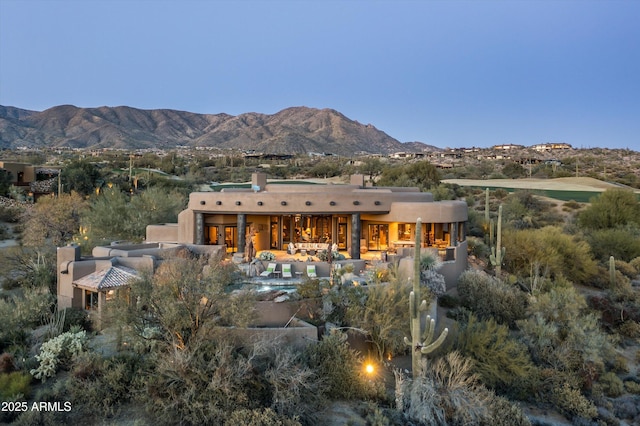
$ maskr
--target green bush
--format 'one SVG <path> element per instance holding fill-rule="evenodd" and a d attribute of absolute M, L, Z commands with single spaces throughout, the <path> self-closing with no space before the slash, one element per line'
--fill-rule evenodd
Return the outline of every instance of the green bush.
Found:
<path fill-rule="evenodd" d="M 520 407 L 505 398 L 497 396 L 493 396 L 488 405 L 490 421 L 486 422 L 485 424 L 493 426 L 530 426 L 531 424 L 529 420 Z"/>
<path fill-rule="evenodd" d="M 599 377 L 599 382 L 602 386 L 604 393 L 609 397 L 618 397 L 624 393 L 624 385 L 621 379 L 613 372 L 608 372 Z"/>
<path fill-rule="evenodd" d="M 482 382 L 487 386 L 500 392 L 507 392 L 519 394 L 526 391 L 534 385 L 528 383 L 536 377 L 536 369 L 531 360 L 526 346 L 509 336 L 509 330 L 507 326 L 498 324 L 492 319 L 485 321 L 477 321 L 475 316 L 471 315 L 467 323 L 461 326 L 454 346 L 464 355 L 474 360 L 473 371 L 478 374 Z"/>
<path fill-rule="evenodd" d="M 222 423 L 226 426 L 234 426 L 238 425 L 249 426 L 267 426 L 271 425 L 286 426 L 298 426 L 302 424 L 298 421 L 293 419 L 290 419 L 280 415 L 270 408 L 259 408 L 257 409 L 240 409 L 232 412 L 228 418 Z"/>
<path fill-rule="evenodd" d="M 629 393 L 636 394 L 640 394 L 640 383 L 628 380 L 630 381 L 624 381 L 624 386 L 625 390 Z"/>
<path fill-rule="evenodd" d="M 467 237 L 468 250 L 468 254 L 475 256 L 480 259 L 488 259 L 491 253 L 491 249 L 479 238 L 475 237 Z"/>
<path fill-rule="evenodd" d="M 595 258 L 604 262 L 608 261 L 610 256 L 614 256 L 616 260 L 630 261 L 640 256 L 640 227 L 626 227 L 622 228 L 603 229 L 586 232 L 586 237 Z"/>
<path fill-rule="evenodd" d="M 66 308 L 64 311 L 64 322 L 63 331 L 68 331 L 75 326 L 87 331 L 92 331 L 92 324 L 85 310 L 81 308 Z"/>
<path fill-rule="evenodd" d="M 615 262 L 615 267 L 617 271 L 619 271 L 625 276 L 631 279 L 633 279 L 637 277 L 638 273 L 635 267 L 629 263 L 621 260 L 616 259 Z"/>
<path fill-rule="evenodd" d="M 407 347 L 404 342 L 404 338 L 410 335 L 409 324 L 409 302 L 410 286 L 407 282 L 396 279 L 389 283 L 370 287 L 364 292 L 361 301 L 346 305 L 344 320 L 349 326 L 362 329 L 368 333 L 368 337 L 375 346 L 379 360 L 384 359 L 390 355 L 394 356 L 405 351 Z"/>
<path fill-rule="evenodd" d="M 306 278 L 296 287 L 296 291 L 302 299 L 310 298 L 314 298 L 321 297 L 322 294 L 320 286 L 320 280 L 312 278 Z"/>
<path fill-rule="evenodd" d="M 552 392 L 552 398 L 551 402 L 564 414 L 571 418 L 577 417 L 587 419 L 594 419 L 597 415 L 597 409 L 594 404 L 581 394 L 580 390 L 574 388 L 566 382 L 560 386 L 556 387 Z"/>
<path fill-rule="evenodd" d="M 374 395 L 376 391 L 366 379 L 361 367 L 361 360 L 357 352 L 351 349 L 346 339 L 346 334 L 335 332 L 323 338 L 318 344 L 307 346 L 305 354 L 309 367 L 313 369 L 319 377 L 324 378 L 327 388 L 325 393 L 328 398 L 335 400 L 345 399 L 350 400 L 364 398 Z"/>
<path fill-rule="evenodd" d="M 590 200 L 591 204 L 578 215 L 578 222 L 581 227 L 588 229 L 602 229 L 613 228 L 630 224 L 640 225 L 640 203 L 634 193 L 630 190 L 616 188 L 607 190 Z"/>
<path fill-rule="evenodd" d="M 578 284 L 588 284 L 597 272 L 597 264 L 593 259 L 590 245 L 578 236 L 564 234 L 560 227 L 548 226 L 541 229 L 510 230 L 503 232 L 502 245 L 506 247 L 505 270 L 519 276 L 528 277 L 538 268 L 546 272 L 545 276 L 556 278 L 562 276 Z M 566 261 L 571 258 L 571 262 Z"/>
<path fill-rule="evenodd" d="M 30 394 L 30 385 L 32 378 L 28 373 L 17 371 L 10 373 L 0 374 L 0 398 L 5 400 L 19 396 L 21 396 L 26 399 Z"/>
<path fill-rule="evenodd" d="M 505 284 L 481 271 L 473 270 L 467 270 L 459 277 L 457 287 L 461 305 L 471 310 L 481 319 L 494 318 L 498 323 L 513 326 L 517 320 L 524 318 L 527 305 L 527 295 L 516 287 Z"/>
<path fill-rule="evenodd" d="M 76 359 L 67 387 L 69 396 L 75 407 L 87 414 L 92 414 L 101 417 L 114 415 L 118 406 L 132 400 L 134 394 L 138 393 L 143 389 L 141 377 L 143 376 L 141 358 L 131 354 L 124 354 L 105 359 L 94 353 L 84 353 Z"/>

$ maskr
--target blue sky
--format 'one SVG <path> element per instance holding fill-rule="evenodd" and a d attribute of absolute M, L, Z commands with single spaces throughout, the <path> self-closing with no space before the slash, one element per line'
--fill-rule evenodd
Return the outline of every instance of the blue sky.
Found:
<path fill-rule="evenodd" d="M 205 113 L 273 113 L 291 106 L 332 108 L 361 123 L 370 123 L 400 141 L 419 141 L 441 147 L 484 146 L 506 143 L 529 145 L 554 141 L 571 143 L 574 147 L 616 147 L 640 150 L 640 1 L 550 1 L 453 1 L 336 1 L 74 0 L 0 0 L 0 104 L 38 111 L 62 104 L 88 107 L 125 105 L 145 109 L 163 108 Z"/>

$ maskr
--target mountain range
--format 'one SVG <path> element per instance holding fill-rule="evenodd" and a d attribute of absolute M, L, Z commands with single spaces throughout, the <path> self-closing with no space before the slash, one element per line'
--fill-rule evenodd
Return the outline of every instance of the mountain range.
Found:
<path fill-rule="evenodd" d="M 414 152 L 437 148 L 418 142 L 402 143 L 370 124 L 362 124 L 348 118 L 336 110 L 304 107 L 290 107 L 274 114 L 246 113 L 235 116 L 227 114 L 202 114 L 166 109 L 145 110 L 124 106 L 113 107 L 81 108 L 70 105 L 61 105 L 39 112 L 8 106 L 0 106 L 0 148 L 13 149 L 18 147 L 43 148 L 65 147 L 94 149 L 101 148 L 141 149 L 148 148 L 170 149 L 180 146 L 249 150 L 270 154 L 295 154 L 315 152 L 348 156 L 357 153 L 386 154 L 401 151 Z"/>

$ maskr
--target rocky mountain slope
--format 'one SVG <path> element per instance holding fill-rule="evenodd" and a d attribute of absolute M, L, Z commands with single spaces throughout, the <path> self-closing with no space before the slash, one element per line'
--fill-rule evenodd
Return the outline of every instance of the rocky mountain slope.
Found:
<path fill-rule="evenodd" d="M 325 152 L 341 155 L 351 155 L 359 152 L 387 154 L 392 152 L 421 150 L 420 143 L 405 145 L 369 124 L 365 125 L 350 119 L 333 109 L 317 109 L 305 107 L 291 107 L 272 115 L 256 113 L 247 113 L 236 116 L 225 114 L 198 114 L 189 112 L 163 109 L 155 110 L 143 110 L 124 106 L 118 107 L 81 108 L 70 105 L 61 105 L 39 112 L 0 106 L 0 148 L 34 147 L 113 148 L 170 148 L 178 146 L 230 148 L 278 154 L 287 153 Z"/>

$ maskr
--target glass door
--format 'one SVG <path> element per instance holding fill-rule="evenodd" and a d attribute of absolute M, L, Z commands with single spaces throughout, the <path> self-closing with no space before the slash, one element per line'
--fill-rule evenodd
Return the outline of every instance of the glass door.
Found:
<path fill-rule="evenodd" d="M 227 253 L 235 253 L 237 250 L 236 241 L 237 243 L 237 226 L 225 226 L 225 243 L 227 247 Z"/>
<path fill-rule="evenodd" d="M 370 224 L 368 227 L 368 250 L 388 250 L 389 232 L 389 226 L 386 224 Z"/>
<path fill-rule="evenodd" d="M 205 244 L 208 245 L 217 245 L 218 243 L 218 227 L 216 226 L 212 226 L 208 225 L 206 226 L 205 227 Z"/>

